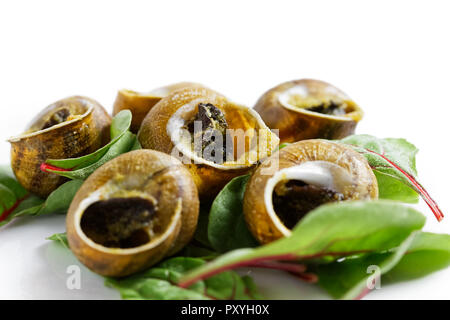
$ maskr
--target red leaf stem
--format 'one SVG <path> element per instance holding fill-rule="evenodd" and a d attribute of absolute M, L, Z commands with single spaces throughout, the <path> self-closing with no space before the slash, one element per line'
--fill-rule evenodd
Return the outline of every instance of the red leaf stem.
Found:
<path fill-rule="evenodd" d="M 375 154 L 381 157 L 386 161 L 393 167 L 401 172 L 411 183 L 416 189 L 432 211 L 435 216 L 439 222 L 444 218 L 444 214 L 440 209 L 435 201 L 431 197 L 429 194 L 414 177 L 409 174 L 396 164 L 385 156 L 374 151 L 369 149 L 364 148 L 367 152 Z"/>
<path fill-rule="evenodd" d="M 0 222 L 2 222 L 6 220 L 10 214 L 12 214 L 23 201 L 29 197 L 29 195 L 27 195 L 22 198 L 17 200 L 12 207 L 3 212 L 0 216 Z"/>
<path fill-rule="evenodd" d="M 49 170 L 53 171 L 57 171 L 64 172 L 72 171 L 72 169 L 67 169 L 54 166 L 50 165 L 46 163 L 42 163 L 40 167 L 40 170 L 44 172 L 49 172 Z"/>

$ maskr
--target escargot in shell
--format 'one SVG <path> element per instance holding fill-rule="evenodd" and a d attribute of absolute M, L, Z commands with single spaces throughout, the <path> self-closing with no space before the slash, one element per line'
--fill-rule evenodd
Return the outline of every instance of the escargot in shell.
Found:
<path fill-rule="evenodd" d="M 200 84 L 189 82 L 180 82 L 177 83 L 161 87 L 148 92 L 138 92 L 126 89 L 119 90 L 113 107 L 113 115 L 115 115 L 121 111 L 127 109 L 131 111 L 133 116 L 130 131 L 137 133 L 144 118 L 151 108 L 164 97 L 176 90 L 181 88 L 193 86 L 201 86 Z"/>
<path fill-rule="evenodd" d="M 212 198 L 219 192 L 228 181 L 237 176 L 246 173 L 261 159 L 270 155 L 272 151 L 278 144 L 279 140 L 277 136 L 270 131 L 256 112 L 244 106 L 233 103 L 219 93 L 203 87 L 190 87 L 175 91 L 163 99 L 152 108 L 144 120 L 138 135 L 139 140 L 143 148 L 154 149 L 179 157 L 192 173 L 201 198 Z"/>
<path fill-rule="evenodd" d="M 197 190 L 189 172 L 175 157 L 153 150 L 139 150 L 124 154 L 108 162 L 93 173 L 80 188 L 70 206 L 66 220 L 67 235 L 70 248 L 80 261 L 96 273 L 106 276 L 120 277 L 128 275 L 146 268 L 175 253 L 185 246 L 193 236 L 197 224 L 199 205 Z"/>
<path fill-rule="evenodd" d="M 343 92 L 339 89 L 323 81 L 308 79 L 301 79 L 283 83 L 269 90 L 260 97 L 254 108 L 259 113 L 266 124 L 272 129 L 279 129 L 280 141 L 289 143 L 307 139 L 321 138 L 326 139 L 340 139 L 353 133 L 358 122 L 362 118 L 363 113 L 360 107 Z"/>
<path fill-rule="evenodd" d="M 11 144 L 11 165 L 16 177 L 23 187 L 33 193 L 42 197 L 46 197 L 66 180 L 57 175 L 41 171 L 40 166 L 48 159 L 62 159 L 79 157 L 91 153 L 107 143 L 109 139 L 109 130 L 111 122 L 111 117 L 99 103 L 92 99 L 80 96 L 72 96 L 53 103 L 36 116 L 24 133 L 8 140 Z"/>
<path fill-rule="evenodd" d="M 369 200 L 378 198 L 378 186 L 376 178 L 366 159 L 354 150 L 342 144 L 318 139 L 311 139 L 298 142 L 288 145 L 264 161 L 253 173 L 246 187 L 243 206 L 246 222 L 255 238 L 260 242 L 264 244 L 290 234 L 291 230 L 308 212 L 325 203 L 348 200 Z"/>

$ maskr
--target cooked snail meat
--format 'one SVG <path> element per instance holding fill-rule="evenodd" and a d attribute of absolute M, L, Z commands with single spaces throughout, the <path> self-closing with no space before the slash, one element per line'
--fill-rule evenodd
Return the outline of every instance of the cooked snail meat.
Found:
<path fill-rule="evenodd" d="M 198 111 L 193 119 L 187 121 L 185 127 L 191 135 L 191 140 L 194 150 L 199 157 L 205 156 L 206 160 L 221 164 L 234 155 L 232 145 L 224 143 L 219 148 L 215 148 L 216 136 L 221 142 L 227 141 L 227 134 L 228 124 L 222 111 L 210 103 L 200 103 L 198 106 Z M 196 140 L 201 141 L 200 147 L 196 147 Z M 209 147 L 212 149 L 209 153 L 204 150 Z"/>
<path fill-rule="evenodd" d="M 345 115 L 346 111 L 344 106 L 340 103 L 336 103 L 336 102 L 332 100 L 325 102 L 320 103 L 322 104 L 315 105 L 305 108 L 306 110 L 323 114 L 333 115 L 340 116 Z"/>
<path fill-rule="evenodd" d="M 42 130 L 44 130 L 53 126 L 64 122 L 72 119 L 68 119 L 71 115 L 70 111 L 67 108 L 63 108 L 54 113 L 50 118 L 44 125 L 42 128 Z"/>
<path fill-rule="evenodd" d="M 138 197 L 132 198 L 114 198 L 97 202 L 88 207 L 85 211 L 80 222 L 81 228 L 86 235 L 95 242 L 107 247 L 126 248 L 135 247 L 150 241 L 149 234 L 143 231 L 150 226 L 155 214 L 155 205 L 147 199 L 143 199 Z"/>
<path fill-rule="evenodd" d="M 319 187 L 315 185 L 306 183 L 301 180 L 288 180 L 277 183 L 272 196 L 272 200 L 274 209 L 280 219 L 287 228 L 291 229 L 310 211 L 323 204 L 331 202 L 340 201 L 344 200 L 344 195 L 341 193 L 326 187 Z"/>

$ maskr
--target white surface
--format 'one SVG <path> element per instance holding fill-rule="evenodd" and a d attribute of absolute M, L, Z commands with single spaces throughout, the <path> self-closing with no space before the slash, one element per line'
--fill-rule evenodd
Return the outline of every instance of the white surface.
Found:
<path fill-rule="evenodd" d="M 148 90 L 177 81 L 201 82 L 229 96 L 235 101 L 252 105 L 265 90 L 285 80 L 309 77 L 331 82 L 346 92 L 362 106 L 366 113 L 357 131 L 383 137 L 406 137 L 421 149 L 417 160 L 420 180 L 447 214 L 450 207 L 448 157 L 450 106 L 449 92 L 450 56 L 448 5 L 445 1 L 379 1 L 370 3 L 361 1 L 223 1 L 168 1 L 154 2 L 132 1 L 74 1 L 70 3 L 57 1 L 0 2 L 0 112 L 0 162 L 8 163 L 9 148 L 5 138 L 19 133 L 34 114 L 52 102 L 69 95 L 80 94 L 95 98 L 110 110 L 117 90 L 124 87 L 137 90 Z M 82 268 L 82 290 L 66 290 L 66 267 L 77 262 L 69 253 L 45 240 L 47 236 L 64 230 L 64 216 L 49 216 L 35 219 L 21 219 L 0 230 L 0 298 L 49 299 L 80 298 L 97 299 L 118 298 L 118 293 L 103 286 L 101 278 Z M 385 287 L 369 295 L 367 299 L 409 299 L 450 298 L 450 268 L 422 279 Z M 291 277 L 268 271 L 251 272 L 266 295 L 273 298 L 310 298 L 325 297 L 319 289 L 298 282 Z M 450 234 L 450 216 L 438 224 L 424 204 L 420 207 L 428 218 L 426 230 Z"/>

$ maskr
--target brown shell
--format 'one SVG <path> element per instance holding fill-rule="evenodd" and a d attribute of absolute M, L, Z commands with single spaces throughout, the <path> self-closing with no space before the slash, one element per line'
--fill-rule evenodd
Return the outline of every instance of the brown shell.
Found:
<path fill-rule="evenodd" d="M 256 113 L 252 114 L 248 111 L 248 108 L 232 103 L 219 93 L 204 87 L 191 87 L 175 91 L 155 105 L 145 118 L 138 134 L 138 138 L 143 148 L 153 149 L 172 154 L 174 149 L 174 145 L 167 131 L 167 125 L 169 120 L 176 111 L 183 106 L 195 100 L 198 103 L 211 103 L 223 112 L 230 129 L 241 129 L 245 130 L 257 127 L 268 132 L 270 148 L 275 149 L 279 141 L 275 134 L 271 133 Z M 219 168 L 202 163 L 198 164 L 193 162 L 185 164 L 193 176 L 199 192 L 200 198 L 205 199 L 212 199 L 232 178 L 246 173 L 253 167 L 255 163 L 247 164 L 242 167 L 230 167 L 225 169 Z"/>
<path fill-rule="evenodd" d="M 61 159 L 79 157 L 91 153 L 109 141 L 109 130 L 111 122 L 111 117 L 99 103 L 92 99 L 80 96 L 73 96 L 58 101 L 45 108 L 31 123 L 27 128 L 24 134 L 9 139 L 11 146 L 11 165 L 16 177 L 25 189 L 41 197 L 47 196 L 66 180 L 57 175 L 40 171 L 40 165 L 48 159 Z M 60 109 L 68 109 L 82 114 L 79 118 L 64 122 L 46 129 L 42 129 L 49 120 L 52 115 Z"/>
<path fill-rule="evenodd" d="M 67 235 L 71 250 L 81 262 L 93 271 L 101 275 L 119 277 L 128 275 L 149 267 L 162 259 L 175 253 L 185 246 L 191 239 L 196 229 L 199 209 L 199 202 L 196 188 L 189 172 L 177 159 L 166 154 L 152 150 L 139 150 L 124 154 L 107 163 L 94 172 L 85 182 L 77 193 L 69 209 L 66 221 Z M 107 190 L 111 183 L 117 185 L 122 194 L 126 194 L 138 191 L 156 200 L 158 220 L 167 222 L 173 218 L 177 209 L 177 204 L 181 202 L 181 218 L 176 222 L 176 226 L 164 241 L 152 248 L 146 250 L 145 245 L 139 246 L 131 253 L 129 249 L 97 247 L 93 246 L 80 234 L 82 229 L 77 227 L 77 222 L 80 226 L 81 217 L 77 217 L 77 212 L 82 202 L 98 190 Z M 107 196 L 106 192 L 100 197 L 107 199 L 118 196 Z M 166 222 L 161 228 L 163 232 L 167 226 Z M 80 211 L 81 216 L 85 213 Z"/>
<path fill-rule="evenodd" d="M 301 79 L 283 83 L 269 90 L 260 97 L 254 108 L 260 115 L 269 128 L 279 130 L 279 136 L 282 143 L 286 142 L 290 143 L 302 140 L 319 138 L 326 139 L 340 139 L 353 134 L 358 121 L 362 119 L 363 113 L 360 107 L 355 103 L 343 92 L 337 88 L 323 81 L 308 79 Z M 344 115 L 332 116 L 316 112 L 306 111 L 301 108 L 288 108 L 280 102 L 279 97 L 288 90 L 297 86 L 303 86 L 309 90 L 309 94 L 313 93 L 321 99 L 346 101 L 350 107 Z"/>
<path fill-rule="evenodd" d="M 376 178 L 366 159 L 362 155 L 350 148 L 344 145 L 324 140 L 312 139 L 314 140 L 305 140 L 288 145 L 264 161 L 253 173 L 246 187 L 243 206 L 245 218 L 248 226 L 255 238 L 262 244 L 268 243 L 283 237 L 283 233 L 275 224 L 273 220 L 270 216 L 265 205 L 264 193 L 268 180 L 278 171 L 282 169 L 298 165 L 307 161 L 315 161 L 319 160 L 333 163 L 345 169 L 356 183 L 351 185 L 344 195 L 344 200 L 353 200 L 369 198 L 374 199 L 378 198 L 378 186 Z"/>
<path fill-rule="evenodd" d="M 138 132 L 143 120 L 151 108 L 163 98 L 172 92 L 178 89 L 191 86 L 201 86 L 200 84 L 189 82 L 180 82 L 156 89 L 146 93 L 129 90 L 125 89 L 119 90 L 113 107 L 113 115 L 115 115 L 121 111 L 127 109 L 131 111 L 133 116 L 131 126 L 131 130 L 134 134 Z"/>

